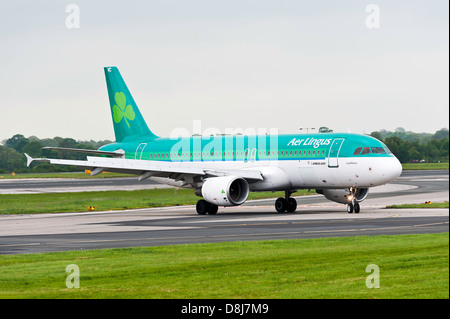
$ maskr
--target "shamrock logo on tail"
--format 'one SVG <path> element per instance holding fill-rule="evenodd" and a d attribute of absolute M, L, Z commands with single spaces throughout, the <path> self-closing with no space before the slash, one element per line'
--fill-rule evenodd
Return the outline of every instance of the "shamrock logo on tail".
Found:
<path fill-rule="evenodd" d="M 115 95 L 115 99 L 116 105 L 113 106 L 113 117 L 115 122 L 117 123 L 121 122 L 123 118 L 130 129 L 130 126 L 128 122 L 128 120 L 133 121 L 135 117 L 135 114 L 131 105 L 126 105 L 126 97 L 124 93 L 122 92 L 117 92 Z"/>

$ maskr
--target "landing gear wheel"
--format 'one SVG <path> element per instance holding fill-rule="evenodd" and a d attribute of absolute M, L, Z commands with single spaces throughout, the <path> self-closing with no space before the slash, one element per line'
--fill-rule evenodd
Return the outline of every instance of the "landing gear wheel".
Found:
<path fill-rule="evenodd" d="M 353 213 L 354 205 L 351 203 L 347 205 L 347 211 L 349 214 Z"/>
<path fill-rule="evenodd" d="M 355 203 L 354 206 L 354 211 L 357 215 L 360 211 L 360 207 L 359 203 Z"/>
<path fill-rule="evenodd" d="M 199 215 L 203 215 L 208 214 L 212 215 L 217 214 L 218 210 L 218 206 L 210 203 L 205 200 L 199 200 L 196 205 L 196 210 Z"/>
<path fill-rule="evenodd" d="M 297 205 L 297 201 L 293 198 L 289 198 L 288 202 L 288 206 L 287 206 L 286 210 L 288 213 L 292 213 L 296 211 Z"/>
<path fill-rule="evenodd" d="M 284 213 L 286 210 L 288 206 L 288 201 L 284 198 L 281 197 L 277 199 L 275 203 L 275 208 L 278 213 Z"/>
<path fill-rule="evenodd" d="M 210 204 L 209 202 L 209 205 L 208 214 L 213 215 L 217 214 L 218 210 L 218 206 L 214 204 Z"/>
<path fill-rule="evenodd" d="M 204 215 L 208 213 L 209 203 L 204 200 L 199 200 L 196 205 L 196 210 L 199 215 Z"/>

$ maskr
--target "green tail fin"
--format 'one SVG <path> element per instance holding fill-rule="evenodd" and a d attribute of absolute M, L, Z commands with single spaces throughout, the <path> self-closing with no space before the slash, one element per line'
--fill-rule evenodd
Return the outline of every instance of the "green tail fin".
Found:
<path fill-rule="evenodd" d="M 116 67 L 105 67 L 104 70 L 106 79 L 109 98 L 116 142 L 131 141 L 140 138 L 154 139 L 158 137 L 150 131 L 123 79 L 119 71 Z"/>

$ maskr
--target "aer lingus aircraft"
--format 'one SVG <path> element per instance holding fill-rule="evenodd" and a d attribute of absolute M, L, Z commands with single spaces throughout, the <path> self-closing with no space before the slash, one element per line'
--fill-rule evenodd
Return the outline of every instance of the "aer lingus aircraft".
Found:
<path fill-rule="evenodd" d="M 150 130 L 143 118 L 117 67 L 104 67 L 116 142 L 102 147 L 98 150 L 86 150 L 55 148 L 70 151 L 82 151 L 94 156 L 87 156 L 86 160 L 49 159 L 45 158 L 34 159 L 26 154 L 29 166 L 32 161 L 47 162 L 53 164 L 78 166 L 90 170 L 93 176 L 104 171 L 137 174 L 140 181 L 149 178 L 156 181 L 174 186 L 194 189 L 196 195 L 204 197 L 197 202 L 196 209 L 198 214 L 216 214 L 219 206 L 230 206 L 241 205 L 246 201 L 250 191 L 285 191 L 285 197 L 278 198 L 275 203 L 276 212 L 295 212 L 298 203 L 290 196 L 299 189 L 314 189 L 331 201 L 346 204 L 348 213 L 360 213 L 360 202 L 367 197 L 370 187 L 386 184 L 399 177 L 402 171 L 401 165 L 397 159 L 381 141 L 371 137 L 357 134 L 341 133 L 235 136 L 197 136 L 177 138 L 163 138 L 156 135 Z"/>

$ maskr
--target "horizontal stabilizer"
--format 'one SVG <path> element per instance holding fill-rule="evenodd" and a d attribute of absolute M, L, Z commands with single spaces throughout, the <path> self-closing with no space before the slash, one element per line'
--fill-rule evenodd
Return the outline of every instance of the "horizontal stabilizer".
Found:
<path fill-rule="evenodd" d="M 114 152 L 96 150 L 80 149 L 73 148 L 53 147 L 43 147 L 43 149 L 54 150 L 59 151 L 78 152 L 90 154 L 99 155 L 104 155 L 116 157 L 124 157 L 125 152 L 122 150 L 112 151 Z"/>

